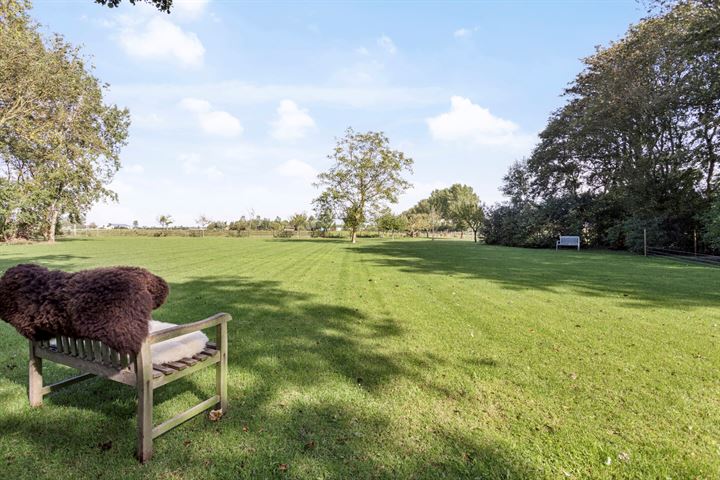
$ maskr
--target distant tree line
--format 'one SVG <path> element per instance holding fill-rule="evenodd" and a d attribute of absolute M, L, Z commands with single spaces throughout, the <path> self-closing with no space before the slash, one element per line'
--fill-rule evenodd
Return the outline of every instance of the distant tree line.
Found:
<path fill-rule="evenodd" d="M 459 184 L 455 184 L 447 188 L 433 190 L 429 197 L 420 201 L 414 206 L 402 214 L 408 229 L 414 237 L 417 232 L 423 231 L 425 232 L 446 230 L 463 232 L 467 230 L 472 230 L 475 242 L 479 241 L 479 235 L 485 219 L 484 208 L 478 196 L 470 186 Z"/>
<path fill-rule="evenodd" d="M 503 191 L 510 201 L 490 209 L 484 230 L 485 242 L 518 246 L 549 246 L 559 234 L 580 234 L 587 245 L 640 250 L 644 228 L 651 243 L 690 250 L 696 236 L 707 249 L 720 249 L 720 199 L 718 195 L 720 139 L 720 10 L 716 1 L 686 0 L 674 3 L 663 2 L 659 9 L 631 28 L 622 39 L 598 50 L 584 61 L 585 67 L 566 91 L 567 103 L 551 115 L 538 143 L 530 157 L 513 165 L 504 178 Z"/>

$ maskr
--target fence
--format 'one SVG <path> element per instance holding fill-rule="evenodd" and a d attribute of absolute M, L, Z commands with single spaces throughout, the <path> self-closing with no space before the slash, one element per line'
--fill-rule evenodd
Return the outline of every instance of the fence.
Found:
<path fill-rule="evenodd" d="M 661 257 L 685 263 L 693 263 L 711 266 L 720 266 L 720 255 L 713 254 L 702 250 L 702 245 L 698 245 L 697 233 L 693 232 L 692 237 L 688 243 L 692 246 L 693 251 L 689 251 L 674 245 L 668 246 L 657 246 L 649 245 L 647 231 L 643 230 L 643 248 L 645 256 L 650 256 Z"/>
<path fill-rule="evenodd" d="M 712 266 L 720 267 L 720 256 L 717 255 L 689 252 L 672 248 L 664 247 L 658 247 L 648 246 L 646 249 L 646 256 L 653 256 L 662 257 L 686 263 L 688 262 Z"/>

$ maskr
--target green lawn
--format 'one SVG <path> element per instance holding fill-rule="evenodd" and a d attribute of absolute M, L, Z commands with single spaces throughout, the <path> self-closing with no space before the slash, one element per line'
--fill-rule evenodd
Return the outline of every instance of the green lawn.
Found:
<path fill-rule="evenodd" d="M 226 310 L 235 318 L 230 325 L 230 412 L 217 424 L 201 416 L 155 440 L 155 459 L 143 467 L 134 460 L 135 429 L 133 389 L 98 379 L 75 385 L 47 399 L 42 409 L 30 410 L 26 400 L 27 344 L 10 326 L 0 321 L 0 470 L 2 478 L 433 478 L 719 478 L 720 470 L 720 270 L 607 252 L 544 251 L 482 246 L 460 241 L 362 240 L 356 246 L 342 241 L 211 238 L 109 238 L 63 241 L 56 245 L 0 246 L 0 269 L 28 261 L 69 270 L 119 264 L 141 265 L 166 278 L 173 288 L 167 304 L 155 313 L 158 320 L 184 323 Z M 215 377 L 208 371 L 156 391 L 156 422 L 210 395 Z M 70 372 L 58 367 L 46 367 L 52 381 Z"/>

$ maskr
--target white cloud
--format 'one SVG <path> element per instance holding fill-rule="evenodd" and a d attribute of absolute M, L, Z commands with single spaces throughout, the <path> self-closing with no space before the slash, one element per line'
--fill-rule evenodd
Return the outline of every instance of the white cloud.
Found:
<path fill-rule="evenodd" d="M 122 170 L 125 172 L 133 174 L 140 174 L 144 173 L 145 170 L 143 166 L 139 164 L 131 164 L 126 167 Z"/>
<path fill-rule="evenodd" d="M 301 109 L 293 100 L 283 99 L 277 109 L 277 119 L 272 122 L 272 136 L 279 140 L 296 140 L 304 137 L 307 131 L 315 127 L 315 122 L 305 109 Z"/>
<path fill-rule="evenodd" d="M 377 45 L 388 53 L 388 54 L 393 55 L 397 52 L 397 48 L 395 44 L 391 38 L 386 35 L 383 35 L 377 39 Z"/>
<path fill-rule="evenodd" d="M 445 141 L 469 141 L 484 145 L 496 145 L 514 143 L 517 139 L 516 134 L 519 128 L 514 122 L 494 116 L 489 110 L 473 103 L 467 98 L 454 95 L 451 99 L 451 107 L 450 111 L 431 118 L 426 119 L 431 134 L 435 139 Z"/>
<path fill-rule="evenodd" d="M 452 33 L 455 38 L 465 38 L 469 37 L 473 35 L 473 33 L 478 31 L 480 27 L 476 26 L 472 28 L 460 28 L 456 30 Z"/>
<path fill-rule="evenodd" d="M 187 32 L 169 20 L 159 16 L 155 16 L 145 21 L 125 21 L 118 37 L 120 45 L 127 54 L 133 57 L 145 60 L 164 60 L 169 59 L 184 67 L 198 67 L 202 65 L 205 51 L 204 46 L 195 33 Z"/>
<path fill-rule="evenodd" d="M 214 180 L 224 177 L 223 172 L 218 169 L 215 165 L 204 166 L 204 163 L 198 154 L 183 154 L 179 156 L 182 163 L 183 172 L 189 175 L 203 175 L 212 180 Z"/>
<path fill-rule="evenodd" d="M 217 110 L 213 110 L 211 104 L 206 100 L 194 98 L 184 98 L 180 103 L 180 107 L 188 111 L 195 113 L 201 128 L 207 134 L 226 137 L 234 137 L 240 135 L 244 130 L 239 120 L 228 112 Z"/>
<path fill-rule="evenodd" d="M 356 54 L 363 56 L 367 56 L 370 54 L 369 50 L 365 47 L 359 47 L 354 50 Z"/>
<path fill-rule="evenodd" d="M 193 20 L 199 18 L 204 12 L 210 0 L 173 0 L 171 9 L 172 15 L 177 15 L 183 19 Z"/>
<path fill-rule="evenodd" d="M 315 181 L 318 174 L 318 171 L 314 169 L 311 165 L 296 159 L 291 159 L 276 167 L 275 170 L 280 175 L 288 177 L 297 178 L 309 183 Z"/>

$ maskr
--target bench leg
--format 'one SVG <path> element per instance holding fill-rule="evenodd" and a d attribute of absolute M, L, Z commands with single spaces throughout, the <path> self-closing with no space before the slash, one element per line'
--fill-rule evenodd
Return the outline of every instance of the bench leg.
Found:
<path fill-rule="evenodd" d="M 228 352 L 227 341 L 227 322 L 224 321 L 216 326 L 216 339 L 220 352 L 220 360 L 216 365 L 216 389 L 219 400 L 219 402 L 215 408 L 222 410 L 223 413 L 226 413 L 228 405 L 227 384 L 228 362 L 227 356 Z"/>
<path fill-rule="evenodd" d="M 152 457 L 153 451 L 153 401 L 152 368 L 149 344 L 143 343 L 140 353 L 136 356 L 136 368 L 138 399 L 137 412 L 138 434 L 137 455 L 138 459 L 141 463 L 145 463 Z"/>
<path fill-rule="evenodd" d="M 29 355 L 29 365 L 28 392 L 29 402 L 31 407 L 37 407 L 42 405 L 43 401 L 43 387 L 42 364 L 42 358 L 35 356 L 35 344 L 30 340 Z"/>

